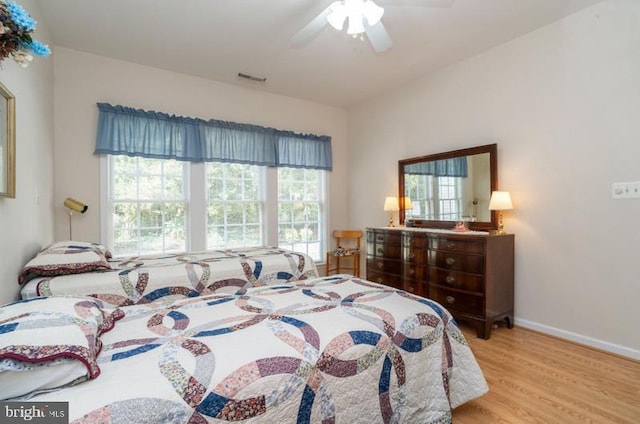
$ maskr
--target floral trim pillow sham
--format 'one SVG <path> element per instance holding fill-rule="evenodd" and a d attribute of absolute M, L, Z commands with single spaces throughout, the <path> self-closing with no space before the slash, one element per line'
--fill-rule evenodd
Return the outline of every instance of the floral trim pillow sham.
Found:
<path fill-rule="evenodd" d="M 0 307 L 0 399 L 24 398 L 37 393 L 62 387 L 89 379 L 95 379 L 101 374 L 96 359 L 102 347 L 99 335 L 112 329 L 116 321 L 125 315 L 118 309 L 106 309 L 101 301 L 92 298 L 76 297 L 38 297 L 17 302 Z"/>

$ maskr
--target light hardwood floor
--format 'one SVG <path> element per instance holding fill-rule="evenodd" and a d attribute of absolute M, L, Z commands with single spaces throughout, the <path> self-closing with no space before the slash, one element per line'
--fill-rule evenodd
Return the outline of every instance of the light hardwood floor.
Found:
<path fill-rule="evenodd" d="M 549 424 L 592 423 L 596 424 L 617 423 L 640 423 L 640 362 L 609 354 L 573 343 L 517 327 L 510 330 L 502 326 L 493 330 L 489 341 L 476 338 L 475 331 L 460 324 L 489 384 L 489 393 L 480 398 L 458 407 L 453 413 L 453 424 L 514 423 L 540 423 Z"/>

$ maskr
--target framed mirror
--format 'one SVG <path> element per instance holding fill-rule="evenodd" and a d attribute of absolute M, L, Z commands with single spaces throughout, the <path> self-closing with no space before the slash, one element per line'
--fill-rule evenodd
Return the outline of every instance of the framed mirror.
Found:
<path fill-rule="evenodd" d="M 0 185 L 0 196 L 14 198 L 15 196 L 15 98 L 0 82 Z"/>
<path fill-rule="evenodd" d="M 402 160 L 398 161 L 399 181 L 399 222 L 408 226 L 452 229 L 457 221 L 464 221 L 471 230 L 495 230 L 497 227 L 498 213 L 488 209 L 491 193 L 498 188 L 497 160 L 497 144 L 491 144 Z"/>

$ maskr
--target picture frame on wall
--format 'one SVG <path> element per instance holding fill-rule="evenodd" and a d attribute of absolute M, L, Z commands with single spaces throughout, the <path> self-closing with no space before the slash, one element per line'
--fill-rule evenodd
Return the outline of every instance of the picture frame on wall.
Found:
<path fill-rule="evenodd" d="M 15 198 L 15 178 L 16 172 L 15 168 L 16 164 L 15 151 L 16 151 L 15 140 L 15 98 L 11 92 L 0 82 L 0 180 L 0 197 Z"/>

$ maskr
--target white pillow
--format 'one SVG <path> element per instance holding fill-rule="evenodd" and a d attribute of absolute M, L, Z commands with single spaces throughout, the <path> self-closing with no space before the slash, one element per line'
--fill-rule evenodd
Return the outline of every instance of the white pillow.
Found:
<path fill-rule="evenodd" d="M 42 250 L 24 266 L 19 275 L 18 280 L 18 284 L 23 284 L 32 279 L 39 276 L 47 277 L 52 276 L 73 274 L 112 269 L 107 259 L 111 258 L 111 253 L 102 245 L 95 243 L 66 241 L 53 243 Z"/>
<path fill-rule="evenodd" d="M 38 297 L 6 305 L 0 308 L 0 399 L 4 400 L 20 397 L 27 397 L 40 392 L 62 387 L 98 377 L 101 372 L 95 359 L 103 346 L 98 336 L 114 327 L 115 321 L 123 317 L 123 312 L 118 309 L 106 310 L 99 299 L 79 297 Z"/>
<path fill-rule="evenodd" d="M 46 362 L 36 363 L 31 363 L 8 359 L 0 361 L 0 397 L 4 399 L 27 398 L 40 393 L 79 383 L 88 379 L 87 368 L 82 362 L 75 359 L 61 357 Z"/>

